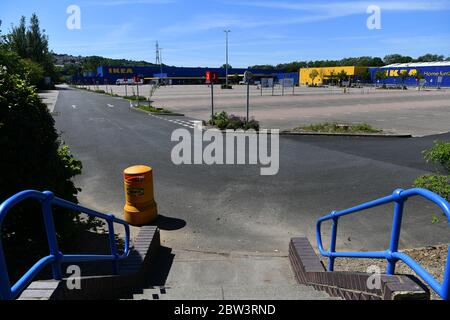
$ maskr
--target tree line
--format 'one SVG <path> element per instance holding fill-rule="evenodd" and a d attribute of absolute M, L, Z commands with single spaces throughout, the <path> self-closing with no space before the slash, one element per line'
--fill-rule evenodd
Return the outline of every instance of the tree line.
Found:
<path fill-rule="evenodd" d="M 49 52 L 48 41 L 48 37 L 45 33 L 45 30 L 41 30 L 39 20 L 36 14 L 32 14 L 27 27 L 26 18 L 22 16 L 17 26 L 12 26 L 10 32 L 4 35 L 0 28 L 0 46 L 2 62 L 6 65 L 6 60 L 16 60 L 15 68 L 21 68 L 28 76 L 29 83 L 42 89 L 51 87 L 53 83 L 57 80 L 58 76 L 57 72 L 54 66 L 52 54 Z"/>

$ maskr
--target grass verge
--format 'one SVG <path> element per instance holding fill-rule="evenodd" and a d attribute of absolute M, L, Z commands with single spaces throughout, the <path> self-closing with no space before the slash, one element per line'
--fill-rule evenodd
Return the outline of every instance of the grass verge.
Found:
<path fill-rule="evenodd" d="M 138 105 L 136 108 L 149 112 L 156 113 L 172 113 L 172 112 L 166 109 L 162 108 L 156 108 L 152 106 L 144 105 Z"/>
<path fill-rule="evenodd" d="M 323 123 L 313 124 L 305 126 L 300 126 L 293 129 L 292 131 L 297 132 L 307 132 L 328 133 L 381 133 L 383 130 L 377 129 L 366 123 L 358 124 L 343 124 L 335 122 L 325 122 Z"/>

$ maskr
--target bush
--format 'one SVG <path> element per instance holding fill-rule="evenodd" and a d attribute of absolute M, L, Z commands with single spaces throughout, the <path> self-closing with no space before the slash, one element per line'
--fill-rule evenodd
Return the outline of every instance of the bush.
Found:
<path fill-rule="evenodd" d="M 259 122 L 253 119 L 250 119 L 247 124 L 246 118 L 234 115 L 229 115 L 225 112 L 221 112 L 215 114 L 209 122 L 209 124 L 217 127 L 222 130 L 229 129 L 235 130 L 240 129 L 248 130 L 252 129 L 259 132 L 260 127 Z"/>
<path fill-rule="evenodd" d="M 434 192 L 438 194 L 445 199 L 450 200 L 450 176 L 440 175 L 424 175 L 416 179 L 414 183 L 414 187 L 427 189 Z"/>
<path fill-rule="evenodd" d="M 431 162 L 442 165 L 446 170 L 450 172 L 450 142 L 442 141 L 435 141 L 433 147 L 423 152 L 424 157 L 427 162 Z"/>
<path fill-rule="evenodd" d="M 38 87 L 44 87 L 44 69 L 38 64 L 34 62 L 29 59 L 23 59 L 17 54 L 4 48 L 0 48 L 0 66 L 8 66 L 8 70 L 10 73 L 19 74 L 23 76 L 29 84 Z"/>
<path fill-rule="evenodd" d="M 137 108 L 148 112 L 157 113 L 172 113 L 172 112 L 166 109 L 162 108 L 156 108 L 152 106 L 144 105 L 140 105 L 135 108 Z"/>
<path fill-rule="evenodd" d="M 414 187 L 427 189 L 433 192 L 450 201 L 450 176 L 448 175 L 434 174 L 436 175 L 427 175 L 418 177 L 414 182 Z M 429 149 L 422 152 L 425 160 L 428 162 L 430 162 L 441 165 L 447 172 L 450 172 L 450 142 L 442 141 L 435 141 L 433 146 Z M 434 216 L 433 218 L 433 222 L 439 221 L 438 217 Z"/>
<path fill-rule="evenodd" d="M 230 85 L 222 84 L 221 87 L 221 89 L 233 89 L 232 85 Z"/>
<path fill-rule="evenodd" d="M 334 122 L 330 123 L 326 122 L 322 123 L 313 124 L 306 126 L 301 126 L 294 129 L 294 131 L 299 131 L 301 132 L 308 131 L 324 133 L 379 133 L 383 131 L 378 129 L 377 129 L 366 123 L 358 124 L 341 124 Z"/>
<path fill-rule="evenodd" d="M 106 91 L 99 89 L 100 90 L 95 90 L 96 93 L 102 94 L 106 94 Z"/>
<path fill-rule="evenodd" d="M 124 98 L 132 101 L 146 101 L 147 99 L 147 98 L 143 96 L 132 95 L 130 96 L 124 96 Z"/>
<path fill-rule="evenodd" d="M 8 67 L 0 66 L 0 151 L 0 166 L 2 170 L 2 176 L 0 180 L 0 203 L 16 193 L 26 189 L 47 190 L 54 192 L 56 196 L 76 203 L 78 190 L 70 179 L 80 173 L 82 165 L 70 153 L 69 148 L 60 142 L 54 124 L 54 120 L 46 106 L 40 99 L 35 90 L 24 78 L 24 74 L 14 74 L 9 71 Z M 3 224 L 1 235 L 5 242 L 26 245 L 37 249 L 44 249 L 48 254 L 40 207 L 35 202 L 30 201 L 14 208 L 6 218 Z M 54 216 L 57 233 L 62 248 L 71 243 L 77 232 L 91 227 L 90 221 L 82 221 L 79 213 L 59 208 L 54 208 Z"/>

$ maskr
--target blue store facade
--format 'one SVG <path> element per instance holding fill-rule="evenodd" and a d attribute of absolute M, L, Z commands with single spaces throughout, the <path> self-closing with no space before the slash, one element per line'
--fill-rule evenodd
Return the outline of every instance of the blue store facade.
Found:
<path fill-rule="evenodd" d="M 404 82 L 404 85 L 409 86 L 417 86 L 418 82 L 415 76 L 420 73 L 424 76 L 424 86 L 429 87 L 450 87 L 450 62 L 424 62 L 422 63 L 415 63 L 395 64 L 377 68 L 369 68 L 371 75 L 372 82 L 378 84 L 382 85 L 383 83 L 387 85 L 402 85 L 402 80 L 399 75 L 401 72 L 406 71 L 409 76 Z M 376 80 L 376 73 L 379 71 L 384 71 L 387 77 L 385 80 Z"/>

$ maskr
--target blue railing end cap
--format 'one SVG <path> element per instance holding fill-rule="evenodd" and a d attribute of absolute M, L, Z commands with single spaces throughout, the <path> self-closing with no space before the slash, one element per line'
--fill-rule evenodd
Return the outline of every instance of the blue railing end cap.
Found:
<path fill-rule="evenodd" d="M 334 220 L 332 221 L 335 221 L 339 218 L 335 215 L 339 212 L 337 210 L 335 210 L 333 211 L 328 215 Z"/>
<path fill-rule="evenodd" d="M 404 189 L 399 188 L 395 190 L 394 190 L 393 194 L 392 194 L 394 198 L 394 200 L 399 200 L 403 197 L 401 195 L 404 191 Z"/>
<path fill-rule="evenodd" d="M 42 194 L 43 194 L 48 198 L 54 198 L 55 196 L 53 192 L 47 190 L 47 191 L 42 192 Z"/>

